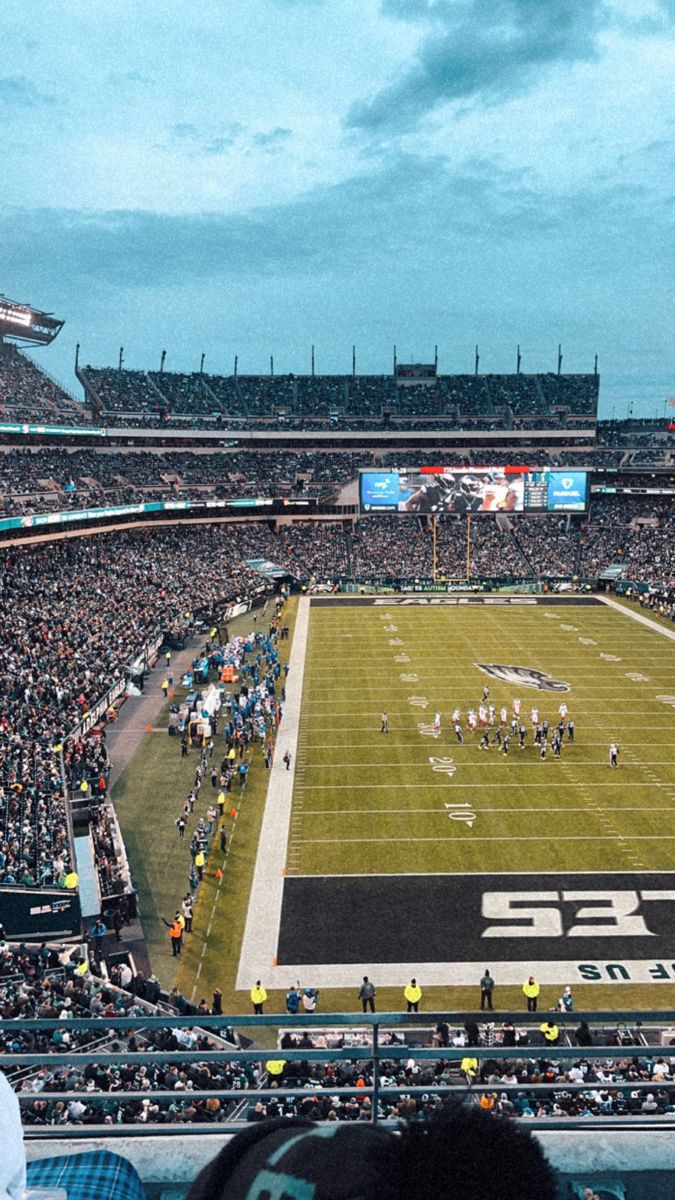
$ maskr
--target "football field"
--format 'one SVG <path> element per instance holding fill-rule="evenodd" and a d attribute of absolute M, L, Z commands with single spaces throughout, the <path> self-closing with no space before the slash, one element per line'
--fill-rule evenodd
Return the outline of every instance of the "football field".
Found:
<path fill-rule="evenodd" d="M 375 970 L 383 983 L 398 985 L 418 969 L 429 983 L 468 984 L 486 963 L 499 964 L 500 978 L 516 984 L 532 968 L 545 982 L 651 982 L 675 978 L 673 925 L 675 829 L 675 644 L 670 637 L 593 597 L 445 597 L 440 600 L 396 597 L 312 598 L 309 609 L 297 730 L 293 731 L 294 775 L 286 830 L 278 807 L 272 843 L 263 833 L 257 871 L 259 890 L 266 853 L 284 876 L 277 913 L 267 894 L 267 947 L 274 942 L 275 986 L 283 986 L 301 970 L 322 986 L 342 986 L 360 970 Z M 563 704 L 574 721 L 574 741 L 566 728 L 560 758 L 534 744 L 533 708 L 555 728 Z M 479 710 L 485 687 L 495 711 L 488 750 L 480 747 L 482 729 L 469 733 L 466 713 Z M 515 702 L 527 731 L 523 750 L 514 736 L 505 755 L 495 735 L 509 730 Z M 249 914 L 239 978 L 251 970 L 257 937 L 255 915 Z M 460 709 L 463 743 L 457 738 L 451 717 Z M 609 765 L 610 743 L 618 746 L 618 768 Z"/>

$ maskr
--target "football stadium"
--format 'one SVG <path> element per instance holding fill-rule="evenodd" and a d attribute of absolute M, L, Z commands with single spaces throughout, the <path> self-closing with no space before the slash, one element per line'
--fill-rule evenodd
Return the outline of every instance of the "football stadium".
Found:
<path fill-rule="evenodd" d="M 393 1125 L 404 1116 L 433 1126 L 439 1113 L 480 1109 L 543 1130 L 598 1126 L 584 1173 L 605 1130 L 670 1130 L 675 878 L 674 431 L 665 421 L 598 420 L 599 375 L 442 376 L 435 365 L 395 364 L 390 376 L 211 377 L 76 366 L 84 399 L 72 399 L 30 359 L 31 340 L 57 336 L 55 318 L 5 299 L 1 350 L 4 657 L 2 903 L 2 1068 L 17 1097 L 35 1180 L 51 1179 L 50 1141 L 176 1130 L 230 1134 L 267 1116 Z M 131 1158 L 153 1180 L 148 1161 L 133 1140 Z M 608 1194 L 640 1171 L 637 1160 Z"/>
<path fill-rule="evenodd" d="M 56 2 L 3 13 L 0 329 L 0 1200 L 675 1200 L 675 387 L 673 383 L 673 140 L 675 12 L 674 0 L 255 0 L 90 4 Z"/>

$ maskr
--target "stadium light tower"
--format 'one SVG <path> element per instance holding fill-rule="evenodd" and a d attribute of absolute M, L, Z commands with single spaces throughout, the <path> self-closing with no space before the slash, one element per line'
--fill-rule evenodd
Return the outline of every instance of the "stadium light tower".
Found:
<path fill-rule="evenodd" d="M 160 362 L 160 369 L 159 367 L 160 375 L 162 372 L 163 374 L 167 351 L 164 348 L 161 353 Z"/>
<path fill-rule="evenodd" d="M 517 347 L 516 368 L 516 374 L 520 376 L 521 370 L 521 365 L 522 359 L 520 347 L 519 343 Z"/>
<path fill-rule="evenodd" d="M 5 338 L 10 338 L 16 342 L 25 342 L 35 345 L 46 345 L 52 342 L 63 326 L 63 321 L 30 305 L 13 301 L 0 293 L 0 342 Z"/>
<path fill-rule="evenodd" d="M 118 370 L 121 372 L 123 368 L 124 360 L 124 348 L 120 346 L 118 366 Z"/>
<path fill-rule="evenodd" d="M 476 376 L 479 374 L 479 365 L 480 361 L 479 350 L 478 344 L 476 344 L 475 349 L 475 368 L 474 372 Z"/>
<path fill-rule="evenodd" d="M 274 362 L 273 355 L 270 355 L 270 376 L 274 378 Z"/>
<path fill-rule="evenodd" d="M 561 344 L 558 344 L 557 370 L 558 377 L 561 375 L 561 371 L 563 359 Z"/>
<path fill-rule="evenodd" d="M 204 372 L 205 354 L 205 352 L 202 352 L 201 357 L 200 364 L 199 373 L 201 376 Z"/>
<path fill-rule="evenodd" d="M 315 373 L 315 348 L 313 343 L 311 349 L 311 376 L 314 377 Z"/>
<path fill-rule="evenodd" d="M 356 348 L 354 344 L 352 347 L 352 377 L 354 378 L 356 374 Z"/>

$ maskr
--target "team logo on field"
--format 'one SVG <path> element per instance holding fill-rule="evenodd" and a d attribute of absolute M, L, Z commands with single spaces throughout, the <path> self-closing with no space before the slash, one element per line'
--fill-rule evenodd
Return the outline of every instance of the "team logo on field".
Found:
<path fill-rule="evenodd" d="M 570 685 L 566 682 L 553 679 L 549 674 L 535 669 L 520 666 L 497 664 L 475 663 L 478 668 L 492 677 L 514 685 L 529 687 L 544 691 L 563 692 L 570 691 Z"/>

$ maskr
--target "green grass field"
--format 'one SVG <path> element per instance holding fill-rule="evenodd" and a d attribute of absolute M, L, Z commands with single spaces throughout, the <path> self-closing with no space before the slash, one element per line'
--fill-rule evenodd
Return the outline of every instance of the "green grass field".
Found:
<path fill-rule="evenodd" d="M 289 848 L 288 873 L 315 874 L 483 871 L 525 871 L 670 869 L 675 857 L 675 765 L 673 708 L 656 697 L 675 691 L 675 644 L 606 607 L 392 607 L 312 608 L 305 676 L 299 761 L 303 769 L 295 789 L 294 828 Z M 513 739 L 507 758 L 493 745 L 488 752 L 479 750 L 480 732 L 458 746 L 450 720 L 453 709 L 477 709 L 486 683 L 498 713 L 518 695 L 528 735 L 524 752 Z M 565 741 L 560 760 L 549 753 L 542 763 L 532 737 L 531 706 L 555 725 L 562 700 L 577 724 L 574 744 Z M 477 661 L 532 667 L 570 685 L 569 693 L 542 692 L 493 680 L 477 667 Z M 608 748 L 612 740 L 620 746 L 620 770 L 609 770 Z M 432 759 L 452 759 L 450 776 L 433 768 Z M 389 712 L 389 735 L 380 733 L 381 710 Z M 441 735 L 431 736 L 434 713 L 441 712 Z M 473 813 L 471 827 L 461 816 Z"/>
<path fill-rule="evenodd" d="M 606 607 L 403 607 L 385 604 L 371 607 L 311 607 L 291 826 L 286 865 L 287 875 L 454 872 L 635 871 L 672 869 L 675 858 L 675 708 L 661 698 L 675 695 L 675 645 L 655 632 Z M 225 1011 L 251 1011 L 247 996 L 234 988 L 268 779 L 261 761 L 255 759 L 243 798 L 235 794 L 237 816 L 221 886 L 213 875 L 221 856 L 213 849 L 206 879 L 199 889 L 194 929 L 180 962 L 172 961 L 161 914 L 168 915 L 182 892 L 189 864 L 188 842 L 179 844 L 173 822 L 193 777 L 194 761 L 182 762 L 163 736 L 148 736 L 113 792 L 139 891 L 142 915 L 154 969 L 166 985 L 176 980 L 184 993 L 197 999 L 220 987 Z M 485 683 L 498 711 L 519 695 L 528 732 L 532 704 L 553 723 L 563 698 L 576 722 L 575 744 L 565 743 L 561 760 L 540 760 L 530 732 L 522 754 L 514 740 L 507 759 L 495 748 L 481 753 L 478 734 L 458 746 L 452 730 L 451 710 L 478 706 Z M 666 1007 L 675 1003 L 675 984 L 578 987 L 577 1008 Z M 571 685 L 565 694 L 507 685 L 477 669 L 477 661 L 534 668 Z M 428 988 L 425 1008 L 475 1008 L 475 987 Z M 322 1010 L 354 1009 L 355 992 L 340 987 L 322 994 Z M 401 1008 L 398 988 L 380 988 L 380 1009 Z M 499 1007 L 523 1007 L 518 988 L 500 990 Z M 614 739 L 620 747 L 619 771 L 608 768 L 608 745 Z M 283 994 L 270 991 L 270 1011 L 283 1011 Z M 424 731 L 441 712 L 441 736 Z M 388 711 L 390 734 L 380 734 L 380 713 Z M 286 619 L 293 625 L 296 600 L 289 601 Z"/>

